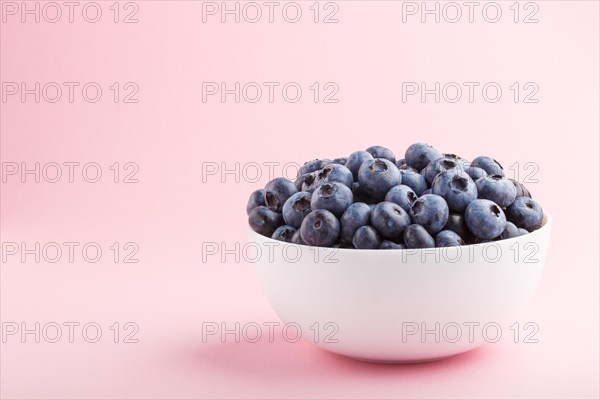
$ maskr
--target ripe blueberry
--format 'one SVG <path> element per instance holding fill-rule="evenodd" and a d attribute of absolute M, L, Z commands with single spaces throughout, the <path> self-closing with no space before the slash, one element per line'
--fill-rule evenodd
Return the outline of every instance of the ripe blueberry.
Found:
<path fill-rule="evenodd" d="M 479 156 L 472 161 L 470 166 L 482 168 L 489 175 L 499 175 L 504 176 L 503 168 L 499 162 L 492 158 L 487 156 Z"/>
<path fill-rule="evenodd" d="M 341 228 L 341 239 L 347 242 L 351 243 L 357 229 L 364 225 L 368 225 L 370 220 L 371 209 L 367 204 L 360 202 L 356 202 L 347 208 L 340 220 Z"/>
<path fill-rule="evenodd" d="M 405 246 L 408 248 L 416 249 L 417 248 L 435 248 L 435 242 L 433 238 L 424 227 L 418 224 L 412 224 L 406 228 L 403 235 Z"/>
<path fill-rule="evenodd" d="M 365 151 L 356 151 L 350 155 L 347 159 L 345 166 L 352 172 L 355 182 L 359 181 L 358 180 L 358 172 L 363 162 L 367 160 L 373 159 L 373 156 L 369 153 Z"/>
<path fill-rule="evenodd" d="M 523 228 L 530 232 L 535 230 L 541 227 L 543 220 L 543 211 L 541 207 L 537 202 L 530 198 L 525 196 L 521 196 L 516 198 L 513 203 L 507 207 L 506 212 L 508 220 L 513 223 L 519 228 Z"/>
<path fill-rule="evenodd" d="M 333 163 L 330 163 L 320 170 L 315 172 L 316 176 L 317 187 L 323 184 L 333 182 L 338 182 L 342 183 L 351 189 L 354 181 L 353 176 L 349 169 L 342 165 Z"/>
<path fill-rule="evenodd" d="M 372 146 L 368 148 L 365 150 L 375 158 L 381 158 L 386 159 L 392 162 L 392 163 L 396 163 L 396 158 L 394 154 L 390 149 L 380 146 Z"/>
<path fill-rule="evenodd" d="M 439 158 L 432 161 L 421 171 L 421 174 L 426 180 L 429 185 L 432 185 L 434 179 L 439 173 L 444 172 L 450 170 L 462 170 L 462 167 L 454 161 L 450 159 L 446 158 Z"/>
<path fill-rule="evenodd" d="M 339 238 L 340 230 L 340 224 L 335 215 L 326 210 L 320 209 L 318 210 L 314 210 L 305 217 L 300 228 L 300 235 L 305 244 L 311 246 L 316 246 L 329 247 L 335 244 Z"/>
<path fill-rule="evenodd" d="M 410 169 L 400 169 L 401 179 L 402 184 L 409 187 L 419 196 L 426 190 L 428 189 L 428 185 L 424 177 L 419 173 Z"/>
<path fill-rule="evenodd" d="M 296 186 L 297 191 L 307 191 L 302 189 L 305 187 L 311 187 L 311 186 L 315 179 L 315 177 L 314 173 L 308 173 L 299 177 L 294 181 L 294 185 Z"/>
<path fill-rule="evenodd" d="M 473 181 L 477 181 L 480 178 L 485 177 L 488 175 L 486 171 L 481 168 L 477 167 L 469 166 L 471 167 L 466 168 L 465 171 L 472 179 Z"/>
<path fill-rule="evenodd" d="M 300 229 L 297 229 L 293 234 L 291 242 L 295 244 L 303 245 L 305 244 L 303 240 L 302 239 L 300 232 Z"/>
<path fill-rule="evenodd" d="M 520 197 L 525 196 L 531 198 L 532 198 L 530 191 L 521 183 L 513 179 L 508 178 L 511 182 L 512 181 L 516 188 L 517 192 L 516 197 Z"/>
<path fill-rule="evenodd" d="M 418 198 L 417 194 L 409 187 L 405 185 L 398 185 L 391 188 L 387 193 L 385 197 L 385 201 L 395 203 L 408 212 L 412 206 L 412 205 Z"/>
<path fill-rule="evenodd" d="M 464 170 L 469 167 L 471 163 L 467 160 L 455 154 L 448 153 L 444 153 L 443 156 L 444 158 L 452 160 Z"/>
<path fill-rule="evenodd" d="M 499 236 L 504 230 L 506 226 L 506 217 L 501 207 L 492 201 L 485 199 L 477 199 L 470 203 L 465 210 L 465 219 L 470 231 L 478 238 L 487 240 L 491 240 Z"/>
<path fill-rule="evenodd" d="M 449 209 L 447 203 L 441 196 L 433 194 L 428 194 L 420 197 L 413 205 L 410 211 L 410 215 L 414 223 L 421 225 L 431 234 L 435 234 L 443 229 L 447 222 L 449 215 Z"/>
<path fill-rule="evenodd" d="M 338 182 L 332 182 L 321 185 L 313 194 L 311 198 L 311 207 L 313 210 L 324 209 L 332 212 L 335 216 L 340 217 L 344 212 L 353 202 L 353 195 L 351 190 L 346 186 Z"/>
<path fill-rule="evenodd" d="M 402 244 L 386 240 L 383 240 L 380 245 L 378 249 L 392 250 L 396 250 L 405 249 L 406 247 Z"/>
<path fill-rule="evenodd" d="M 294 235 L 297 230 L 295 229 L 297 228 L 287 225 L 282 225 L 276 229 L 272 236 L 272 239 L 291 243 Z"/>
<path fill-rule="evenodd" d="M 504 230 L 500 235 L 499 239 L 507 239 L 517 237 L 522 235 L 518 228 L 511 222 L 507 220 L 506 226 Z"/>
<path fill-rule="evenodd" d="M 363 190 L 372 197 L 378 200 L 382 200 L 391 187 L 401 184 L 401 176 L 399 171 L 395 164 L 385 159 L 372 159 L 364 162 L 359 169 L 358 176 L 361 189 Z"/>
<path fill-rule="evenodd" d="M 465 244 L 464 240 L 456 233 L 450 230 L 442 230 L 436 235 L 435 242 L 436 247 L 446 247 L 461 246 Z"/>
<path fill-rule="evenodd" d="M 371 213 L 371 225 L 376 228 L 381 235 L 387 239 L 398 241 L 400 241 L 403 233 L 406 228 L 411 222 L 408 213 L 395 203 L 384 201 L 375 206 Z"/>
<path fill-rule="evenodd" d="M 499 175 L 492 175 L 478 179 L 476 183 L 478 196 L 479 198 L 491 200 L 503 208 L 507 207 L 509 205 L 515 200 L 517 191 L 515 185 L 509 180 Z"/>
<path fill-rule="evenodd" d="M 266 206 L 277 212 L 281 212 L 283 206 L 286 200 L 297 191 L 296 187 L 294 183 L 285 178 L 275 178 L 265 185 L 265 192 L 264 197 Z"/>
<path fill-rule="evenodd" d="M 459 169 L 451 169 L 437 175 L 433 181 L 432 190 L 433 194 L 441 196 L 445 199 L 450 210 L 454 212 L 463 212 L 470 203 L 477 198 L 478 194 L 477 187 L 469 175 Z"/>
<path fill-rule="evenodd" d="M 375 249 L 379 248 L 381 242 L 381 238 L 379 234 L 376 229 L 371 226 L 368 225 L 358 228 L 353 238 L 352 243 L 356 249 Z"/>
<path fill-rule="evenodd" d="M 307 192 L 298 192 L 291 196 L 284 204 L 282 210 L 285 223 L 296 228 L 299 228 L 304 218 L 311 210 L 311 193 Z"/>
<path fill-rule="evenodd" d="M 327 159 L 317 159 L 305 163 L 302 167 L 300 167 L 297 173 L 297 177 L 322 169 L 327 164 L 331 163 L 331 160 Z"/>
<path fill-rule="evenodd" d="M 258 189 L 251 193 L 249 200 L 248 199 L 246 210 L 248 215 L 249 215 L 251 211 L 255 208 L 259 206 L 265 206 L 264 197 L 264 190 L 262 189 Z"/>
<path fill-rule="evenodd" d="M 248 217 L 249 224 L 252 230 L 264 236 L 271 237 L 275 230 L 283 223 L 283 219 L 282 215 L 265 206 L 260 206 L 253 209 L 250 213 Z"/>
<path fill-rule="evenodd" d="M 424 168 L 433 160 L 443 157 L 441 153 L 433 147 L 423 143 L 412 144 L 406 151 L 405 156 L 406 163 L 411 167 L 415 168 L 417 171 L 421 171 Z"/>

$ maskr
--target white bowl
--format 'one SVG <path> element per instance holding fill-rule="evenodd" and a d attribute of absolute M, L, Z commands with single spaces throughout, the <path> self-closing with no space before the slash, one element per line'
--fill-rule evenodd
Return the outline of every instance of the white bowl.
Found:
<path fill-rule="evenodd" d="M 300 331 L 303 338 L 326 350 L 361 360 L 386 363 L 411 363 L 437 360 L 467 351 L 489 342 L 513 336 L 510 326 L 532 296 L 542 272 L 550 239 L 551 217 L 545 213 L 543 226 L 532 233 L 516 238 L 481 244 L 448 248 L 408 250 L 367 250 L 320 248 L 279 242 L 250 231 L 250 241 L 263 251 L 254 259 L 258 274 L 270 303 L 283 322 L 290 341 Z"/>

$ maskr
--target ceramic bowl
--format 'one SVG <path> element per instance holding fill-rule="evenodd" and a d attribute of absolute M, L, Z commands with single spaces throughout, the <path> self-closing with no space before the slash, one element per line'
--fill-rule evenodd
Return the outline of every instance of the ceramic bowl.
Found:
<path fill-rule="evenodd" d="M 319 248 L 280 242 L 250 231 L 250 241 L 260 249 L 261 256 L 254 263 L 267 297 L 275 311 L 288 328 L 294 327 L 305 339 L 326 350 L 360 360 L 387 363 L 411 363 L 437 360 L 468 351 L 484 344 L 512 337 L 511 326 L 533 294 L 543 269 L 550 239 L 551 217 L 545 213 L 543 226 L 534 232 L 515 238 L 469 246 L 428 249 L 386 250 L 370 250 Z"/>

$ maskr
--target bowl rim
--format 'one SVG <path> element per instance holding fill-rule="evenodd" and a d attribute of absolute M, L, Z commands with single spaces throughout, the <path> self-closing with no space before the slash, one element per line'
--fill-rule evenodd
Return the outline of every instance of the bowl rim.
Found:
<path fill-rule="evenodd" d="M 291 246 L 297 246 L 301 248 L 317 248 L 345 253 L 348 252 L 354 254 L 361 252 L 371 253 L 376 252 L 385 251 L 387 254 L 396 252 L 396 253 L 408 251 L 414 252 L 433 251 L 442 251 L 448 247 L 421 248 L 417 249 L 363 249 L 356 249 L 316 246 L 311 246 L 304 244 L 297 244 L 289 242 L 280 241 L 260 234 L 254 231 L 248 226 L 247 228 L 250 235 L 257 237 L 263 242 L 271 241 Z M 459 246 L 461 248 L 477 247 L 481 248 L 501 242 L 506 244 L 519 241 L 531 235 L 538 235 L 543 232 L 550 231 L 552 223 L 552 216 L 544 210 L 542 224 L 540 228 L 526 235 L 495 241 Z"/>

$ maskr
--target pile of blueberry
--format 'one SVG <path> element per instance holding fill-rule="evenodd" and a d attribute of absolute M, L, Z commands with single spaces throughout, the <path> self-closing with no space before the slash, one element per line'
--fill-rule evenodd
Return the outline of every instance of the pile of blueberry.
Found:
<path fill-rule="evenodd" d="M 375 146 L 351 154 L 346 158 L 316 160 L 305 163 L 300 169 L 295 183 L 283 177 L 272 180 L 265 187 L 252 193 L 247 205 L 250 227 L 257 233 L 282 241 L 313 246 L 367 249 L 392 249 L 444 247 L 487 242 L 521 236 L 541 227 L 544 211 L 521 183 L 505 177 L 502 166 L 491 157 L 479 156 L 470 162 L 454 154 L 443 154 L 427 144 L 417 143 L 408 148 L 403 159 L 397 160 L 393 152 L 385 147 Z"/>

